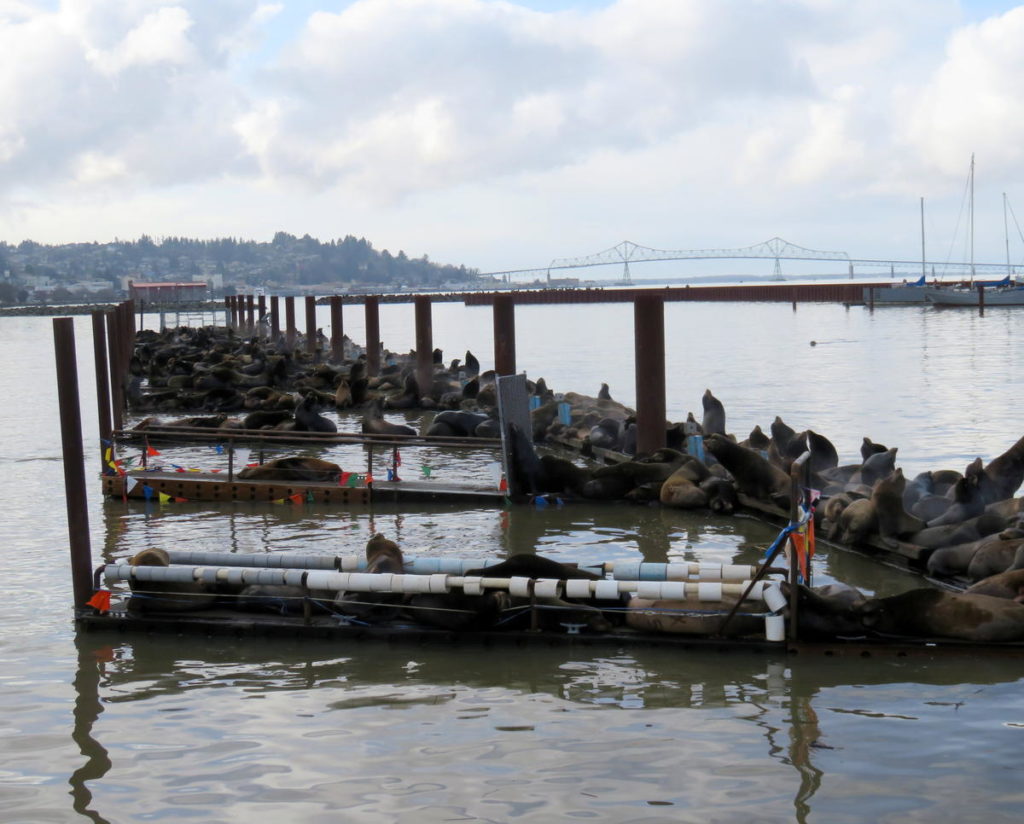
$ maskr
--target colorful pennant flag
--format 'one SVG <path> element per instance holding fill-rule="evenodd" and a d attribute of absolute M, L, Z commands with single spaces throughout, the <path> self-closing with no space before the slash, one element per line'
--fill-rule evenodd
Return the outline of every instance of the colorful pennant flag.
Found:
<path fill-rule="evenodd" d="M 302 493 L 295 493 L 287 498 L 294 504 L 299 504 L 303 503 L 303 498 Z"/>
<path fill-rule="evenodd" d="M 361 479 L 361 476 L 355 473 L 348 473 L 349 475 L 345 485 L 348 487 L 357 487 Z"/>
<path fill-rule="evenodd" d="M 422 473 L 425 478 L 430 479 L 433 468 L 424 464 L 421 468 Z"/>
<path fill-rule="evenodd" d="M 160 456 L 161 454 L 159 451 L 147 443 L 146 455 L 150 457 L 155 456 Z"/>

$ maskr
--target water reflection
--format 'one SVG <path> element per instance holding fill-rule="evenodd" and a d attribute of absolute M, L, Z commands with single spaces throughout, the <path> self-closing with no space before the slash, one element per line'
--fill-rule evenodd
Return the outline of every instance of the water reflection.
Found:
<path fill-rule="evenodd" d="M 980 702 L 1001 702 L 1018 687 L 1015 663 L 988 660 L 973 668 L 971 685 L 963 685 L 962 661 L 938 659 L 913 669 L 915 683 L 907 684 L 907 661 L 787 659 L 771 654 L 703 651 L 532 649 L 528 653 L 500 654 L 471 645 L 455 648 L 356 643 L 203 640 L 157 637 L 125 640 L 83 633 L 78 640 L 74 740 L 84 760 L 71 777 L 73 811 L 94 821 L 107 821 L 102 810 L 125 771 L 142 781 L 135 794 L 156 794 L 146 805 L 155 814 L 178 814 L 188 806 L 159 769 L 137 772 L 152 757 L 182 759 L 183 746 L 205 750 L 190 770 L 197 794 L 213 792 L 224 805 L 240 804 L 246 796 L 276 799 L 278 781 L 291 774 L 295 800 L 305 803 L 320 796 L 319 782 L 327 770 L 347 774 L 347 802 L 366 815 L 407 804 L 421 815 L 436 812 L 436 793 L 450 798 L 456 774 L 461 814 L 476 818 L 496 802 L 506 813 L 522 804 L 551 819 L 567 812 L 603 820 L 627 820 L 634 806 L 674 806 L 709 820 L 729 820 L 732 814 L 766 820 L 809 821 L 814 812 L 830 820 L 861 820 L 848 809 L 833 816 L 842 794 L 819 801 L 824 775 L 834 773 L 837 759 L 853 759 L 877 787 L 896 763 L 916 774 L 946 751 L 949 715 Z M 921 723 L 912 737 L 880 726 L 868 743 L 848 733 L 849 719 L 878 724 L 875 706 L 914 708 L 883 716 Z M 236 786 L 208 774 L 227 765 L 244 780 Z M 861 812 L 893 808 L 867 791 Z M 921 753 L 922 765 L 903 763 L 909 749 Z M 348 752 L 344 766 L 333 757 L 339 745 Z M 160 742 L 139 752 L 132 741 Z M 210 727 L 206 714 L 219 715 L 220 727 Z M 270 757 L 265 742 L 270 737 L 279 756 Z M 1024 709 L 1016 696 L 1011 712 Z"/>

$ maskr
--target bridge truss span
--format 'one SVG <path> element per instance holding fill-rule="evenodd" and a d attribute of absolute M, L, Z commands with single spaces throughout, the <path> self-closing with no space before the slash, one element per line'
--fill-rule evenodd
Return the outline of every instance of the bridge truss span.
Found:
<path fill-rule="evenodd" d="M 846 252 L 824 251 L 805 248 L 775 236 L 766 241 L 746 247 L 726 249 L 661 250 L 643 246 L 627 240 L 596 254 L 574 258 L 560 258 L 552 261 L 548 270 L 579 268 L 608 265 L 622 265 L 624 269 L 624 280 L 631 280 L 629 266 L 631 262 L 646 262 L 691 259 L 739 259 L 743 258 L 774 259 L 776 273 L 781 274 L 779 260 L 812 260 L 843 261 L 849 263 L 851 259 Z"/>

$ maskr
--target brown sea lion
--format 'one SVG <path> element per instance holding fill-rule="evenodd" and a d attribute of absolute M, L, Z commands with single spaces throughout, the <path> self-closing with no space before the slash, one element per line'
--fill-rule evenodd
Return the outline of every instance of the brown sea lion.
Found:
<path fill-rule="evenodd" d="M 368 405 L 362 420 L 362 433 L 367 434 L 392 435 L 416 435 L 417 431 L 413 427 L 403 424 L 393 424 L 384 419 L 381 402 L 377 400 Z"/>
<path fill-rule="evenodd" d="M 1008 569 L 980 580 L 968 587 L 967 593 L 988 595 L 1018 601 L 1024 601 L 1024 547 L 1019 547 L 1015 554 L 1013 562 Z"/>
<path fill-rule="evenodd" d="M 874 505 L 878 526 L 878 534 L 883 540 L 890 542 L 919 531 L 925 527 L 924 521 L 910 515 L 905 510 L 903 504 L 903 495 L 906 483 L 901 469 L 896 469 L 892 474 L 876 483 L 872 492 L 871 500 Z"/>
<path fill-rule="evenodd" d="M 788 508 L 791 483 L 789 476 L 753 450 L 740 446 L 721 434 L 713 434 L 705 439 L 705 446 L 729 472 L 735 480 L 738 491 L 753 498 L 772 502 L 784 508 Z"/>
<path fill-rule="evenodd" d="M 984 469 L 985 473 L 992 482 L 992 497 L 989 503 L 1012 497 L 1024 481 L 1024 436 L 1004 453 L 991 461 Z"/>
<path fill-rule="evenodd" d="M 966 571 L 968 578 L 973 581 L 978 581 L 1005 571 L 1014 564 L 1018 550 L 1024 546 L 1024 539 L 1018 538 L 1007 540 L 1002 539 L 997 536 L 992 536 L 981 541 L 977 551 L 972 557 Z"/>
<path fill-rule="evenodd" d="M 705 437 L 714 434 L 726 435 L 726 416 L 724 406 L 721 401 L 712 394 L 707 388 L 702 397 L 703 414 L 702 429 Z"/>
<path fill-rule="evenodd" d="M 212 592 L 202 583 L 190 582 L 138 581 L 131 579 L 129 584 L 132 594 L 127 603 L 127 609 L 134 613 L 180 612 L 203 609 L 212 605 L 217 599 L 216 593 Z M 165 550 L 158 548 L 151 548 L 142 551 L 133 556 L 128 563 L 132 566 L 170 567 L 169 556 Z"/>
<path fill-rule="evenodd" d="M 334 606 L 340 612 L 370 623 L 391 620 L 398 616 L 401 605 L 405 599 L 403 593 L 389 592 L 340 591 L 334 599 Z M 398 545 L 380 533 L 375 533 L 368 541 L 365 548 L 367 564 L 365 573 L 381 573 L 402 574 L 404 569 L 404 558 Z"/>
<path fill-rule="evenodd" d="M 255 467 L 246 467 L 239 472 L 237 477 L 242 480 L 279 481 L 296 481 L 330 483 L 336 482 L 341 474 L 341 467 L 334 463 L 315 458 L 294 456 L 273 459 Z"/>
<path fill-rule="evenodd" d="M 856 499 L 844 508 L 837 523 L 836 533 L 842 542 L 851 545 L 861 543 L 871 535 L 877 532 L 878 524 L 875 506 L 871 499 Z"/>
<path fill-rule="evenodd" d="M 868 630 L 881 635 L 926 638 L 950 638 L 984 643 L 1021 640 L 1024 636 L 1024 605 L 1013 601 L 982 594 L 956 594 L 933 589 L 921 588 L 886 598 L 868 599 L 858 610 L 860 621 Z"/>

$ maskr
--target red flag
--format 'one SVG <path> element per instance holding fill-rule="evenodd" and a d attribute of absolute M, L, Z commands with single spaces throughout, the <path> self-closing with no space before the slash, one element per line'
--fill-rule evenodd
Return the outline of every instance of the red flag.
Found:
<path fill-rule="evenodd" d="M 352 474 L 351 472 L 341 471 L 339 478 L 339 486 L 343 487 L 348 485 L 348 482 Z"/>
<path fill-rule="evenodd" d="M 110 608 L 111 594 L 109 590 L 98 590 L 85 605 L 90 606 L 102 613 L 108 612 Z"/>
<path fill-rule="evenodd" d="M 289 500 L 291 500 L 293 504 L 301 504 L 303 501 L 303 497 L 302 493 L 297 493 L 289 496 Z"/>
<path fill-rule="evenodd" d="M 147 442 L 147 450 L 146 452 L 147 456 L 159 456 L 162 454 L 158 450 L 151 446 Z"/>

